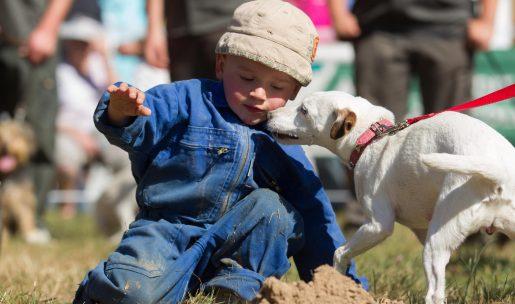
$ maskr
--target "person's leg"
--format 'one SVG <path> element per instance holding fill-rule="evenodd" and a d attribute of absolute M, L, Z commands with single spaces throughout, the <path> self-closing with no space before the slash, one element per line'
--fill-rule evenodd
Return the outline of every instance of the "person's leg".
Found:
<path fill-rule="evenodd" d="M 26 114 L 26 120 L 33 129 L 37 143 L 37 150 L 30 167 L 33 177 L 37 201 L 36 217 L 40 225 L 42 224 L 42 218 L 46 209 L 47 195 L 50 190 L 54 187 L 55 183 L 54 147 L 55 145 L 55 122 L 58 106 L 55 75 L 56 63 L 56 57 L 52 57 L 40 65 L 34 66 L 27 62 L 26 63 L 29 67 L 23 81 L 24 95 L 21 105 L 25 110 Z"/>
<path fill-rule="evenodd" d="M 254 191 L 236 205 L 210 229 L 214 234 L 216 240 L 224 240 L 213 254 L 207 267 L 206 275 L 201 276 L 201 279 L 210 279 L 202 287 L 211 288 L 221 288 L 231 290 L 246 300 L 250 300 L 254 298 L 261 287 L 265 278 L 272 276 L 279 278 L 289 270 L 290 266 L 288 258 L 303 246 L 303 222 L 301 217 L 293 207 L 276 193 L 267 189 L 260 189 Z M 212 278 L 208 278 L 210 272 L 214 274 Z"/>
<path fill-rule="evenodd" d="M 215 68 L 214 70 L 216 56 L 215 51 L 216 44 L 223 33 L 223 30 L 201 35 L 190 35 L 177 38 L 172 38 L 169 42 L 170 70 L 170 76 L 172 81 L 185 80 L 195 78 L 201 78 L 216 79 Z"/>
<path fill-rule="evenodd" d="M 177 303 L 182 300 L 187 290 L 186 288 L 202 253 L 203 246 L 196 246 L 192 249 L 187 248 L 205 233 L 205 229 L 162 220 L 154 221 L 140 219 L 135 221 L 125 233 L 119 246 L 116 251 L 90 271 L 77 290 L 73 303 L 120 303 Z"/>
<path fill-rule="evenodd" d="M 404 36 L 378 32 L 356 40 L 354 47 L 355 51 L 355 79 L 357 95 L 369 100 L 371 103 L 382 106 L 393 112 L 397 121 L 404 119 L 407 112 L 407 99 L 409 86 L 410 70 L 409 59 L 405 49 Z"/>
<path fill-rule="evenodd" d="M 234 206 L 219 220 L 207 229 L 183 224 L 174 224 L 164 220 L 154 221 L 140 219 L 133 223 L 125 234 L 118 249 L 88 274 L 78 289 L 74 303 L 159 303 L 177 303 L 182 301 L 187 292 L 196 290 L 202 283 L 207 283 L 204 287 L 218 287 L 230 289 L 246 299 L 253 299 L 267 276 L 282 276 L 291 267 L 287 258 L 303 245 L 303 226 L 301 218 L 293 208 L 275 193 L 269 190 L 261 189 L 253 192 Z"/>
<path fill-rule="evenodd" d="M 199 49 L 199 57 L 193 60 L 193 70 L 195 78 L 199 78 L 216 79 L 215 67 L 216 57 L 215 49 L 218 42 L 220 38 L 225 32 L 225 27 L 223 30 L 211 32 L 203 35 L 197 36 Z"/>
<path fill-rule="evenodd" d="M 431 36 L 423 37 L 418 36 L 413 39 L 412 44 L 417 54 L 415 67 L 420 78 L 420 86 L 425 112 L 430 113 L 440 111 L 460 103 L 470 100 L 471 96 L 472 74 L 472 69 L 473 61 L 472 54 L 466 45 L 465 39 L 455 38 L 443 38 Z"/>

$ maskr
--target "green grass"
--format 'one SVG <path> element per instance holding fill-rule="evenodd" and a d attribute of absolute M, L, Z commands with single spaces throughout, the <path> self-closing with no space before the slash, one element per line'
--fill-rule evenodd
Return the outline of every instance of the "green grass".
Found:
<path fill-rule="evenodd" d="M 115 247 L 97 232 L 91 218 L 83 215 L 71 220 L 62 220 L 54 212 L 48 215 L 49 227 L 54 238 L 51 244 L 43 246 L 27 245 L 16 239 L 11 239 L 0 254 L 0 303 L 70 303 L 77 286 L 89 269 L 93 267 Z M 475 244 L 462 246 L 453 256 L 447 268 L 447 291 L 449 303 L 515 303 L 515 242 L 510 242 L 502 249 L 491 243 L 485 247 Z M 369 278 L 371 292 L 377 297 L 386 297 L 403 300 L 407 303 L 422 303 L 425 292 L 425 281 L 421 258 L 422 254 L 422 247 L 408 229 L 398 225 L 393 236 L 381 244 L 356 259 L 359 272 Z M 190 304 L 214 304 L 213 296 L 198 295 L 189 299 Z M 285 277 L 286 281 L 299 280 L 294 266 Z"/>
<path fill-rule="evenodd" d="M 511 242 L 502 248 L 493 243 L 484 246 L 480 244 L 464 244 L 454 253 L 446 269 L 448 303 L 515 303 L 515 244 Z M 394 234 L 384 242 L 366 253 L 356 258 L 359 271 L 370 279 L 370 290 L 374 295 L 404 300 L 408 303 L 423 303 L 426 282 L 422 262 L 422 246 L 408 229 L 400 225 L 396 225 Z"/>

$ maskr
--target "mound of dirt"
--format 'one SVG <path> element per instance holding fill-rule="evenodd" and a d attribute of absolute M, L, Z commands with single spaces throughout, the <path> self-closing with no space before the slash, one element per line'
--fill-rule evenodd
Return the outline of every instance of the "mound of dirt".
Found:
<path fill-rule="evenodd" d="M 368 293 L 351 279 L 339 273 L 330 266 L 325 265 L 316 269 L 314 274 L 313 281 L 306 283 L 302 281 L 287 283 L 281 281 L 273 277 L 266 280 L 257 298 L 255 303 L 262 304 L 331 304 L 337 303 L 356 304 L 380 303 L 381 304 L 401 304 L 404 302 L 398 301 L 393 301 L 386 299 L 382 299 L 378 302 Z"/>

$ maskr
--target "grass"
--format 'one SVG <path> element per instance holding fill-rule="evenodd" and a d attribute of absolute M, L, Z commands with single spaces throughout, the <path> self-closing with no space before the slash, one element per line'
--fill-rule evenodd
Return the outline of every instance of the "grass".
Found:
<path fill-rule="evenodd" d="M 454 253 L 446 269 L 448 303 L 515 303 L 515 244 L 512 242 L 501 248 L 492 242 L 484 246 L 480 244 L 464 244 Z M 366 253 L 356 258 L 359 271 L 370 279 L 370 291 L 376 296 L 382 296 L 394 299 L 401 299 L 408 303 L 424 303 L 425 288 L 426 284 L 422 262 L 422 246 L 418 242 L 415 236 L 405 227 L 397 224 L 394 234 L 384 242 Z"/>
<path fill-rule="evenodd" d="M 2 250 L 0 257 L 0 303 L 70 303 L 78 285 L 88 270 L 96 265 L 100 259 L 105 258 L 115 247 L 96 231 L 93 221 L 88 216 L 82 215 L 72 220 L 61 220 L 54 212 L 48 215 L 49 228 L 55 239 L 51 244 L 43 246 L 27 245 L 16 239 L 12 239 Z M 493 244 L 483 246 L 476 244 L 464 244 L 453 256 L 447 268 L 447 291 L 449 303 L 515 303 L 515 242 L 510 242 L 503 249 Z M 356 259 L 360 274 L 367 276 L 370 282 L 370 291 L 376 296 L 403 300 L 407 303 L 422 303 L 425 292 L 425 280 L 421 259 L 422 247 L 408 229 L 398 225 L 393 236 L 381 244 Z M 216 304 L 212 296 L 198 295 L 189 299 L 188 304 Z M 293 266 L 284 279 L 291 282 L 299 279 Z"/>

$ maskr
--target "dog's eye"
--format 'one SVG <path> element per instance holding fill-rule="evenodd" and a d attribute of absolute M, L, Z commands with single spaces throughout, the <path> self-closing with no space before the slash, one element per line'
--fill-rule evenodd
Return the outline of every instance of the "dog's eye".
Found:
<path fill-rule="evenodd" d="M 299 112 L 303 115 L 307 115 L 308 112 L 305 106 L 303 105 L 299 108 Z"/>

